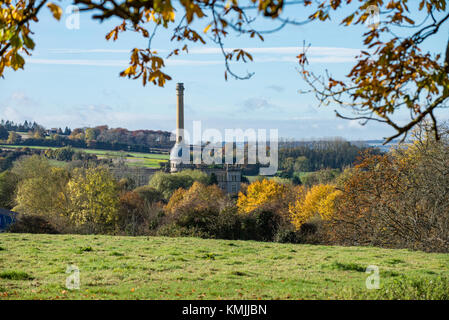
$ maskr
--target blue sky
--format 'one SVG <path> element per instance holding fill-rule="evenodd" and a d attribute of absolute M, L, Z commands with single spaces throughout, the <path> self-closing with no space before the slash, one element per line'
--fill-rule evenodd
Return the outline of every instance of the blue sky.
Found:
<path fill-rule="evenodd" d="M 185 84 L 186 128 L 190 128 L 193 120 L 201 120 L 204 128 L 216 128 L 220 130 L 227 128 L 278 128 L 280 136 L 304 139 L 338 136 L 350 139 L 379 139 L 393 132 L 387 127 L 374 122 L 362 127 L 357 122 L 337 119 L 333 111 L 335 106 L 317 108 L 317 102 L 312 95 L 299 94 L 299 90 L 308 88 L 297 72 L 296 55 L 301 52 L 304 41 L 312 46 L 309 52 L 312 70 L 322 74 L 326 68 L 339 78 L 348 73 L 358 52 L 362 47 L 362 35 L 367 27 L 345 28 L 338 25 L 342 14 L 334 22 L 309 24 L 299 27 L 288 27 L 277 33 L 265 36 L 265 42 L 244 37 L 234 37 L 227 40 L 226 48 L 246 48 L 254 57 L 255 62 L 236 66 L 235 71 L 243 73 L 247 71 L 256 73 L 250 80 L 240 81 L 232 79 L 225 81 L 223 58 L 210 40 L 205 47 L 190 46 L 190 53 L 168 59 L 166 71 L 173 79 L 163 89 L 149 84 L 143 88 L 140 80 L 131 80 L 118 77 L 119 72 L 127 66 L 130 50 L 135 47 L 144 48 L 148 41 L 131 33 L 121 35 L 117 42 L 105 41 L 105 34 L 120 21 L 108 21 L 102 24 L 92 20 L 88 14 L 81 14 L 80 30 L 68 30 L 64 24 L 69 14 L 64 14 L 60 22 L 55 21 L 45 9 L 40 16 L 40 22 L 31 28 L 35 33 L 36 50 L 28 60 L 24 70 L 6 72 L 5 79 L 0 79 L 0 118 L 17 121 L 32 120 L 49 127 L 76 127 L 102 125 L 132 129 L 174 130 L 176 103 L 175 86 L 178 81 Z M 177 45 L 169 41 L 170 33 L 161 29 L 153 41 L 153 47 L 164 56 Z M 434 51 L 442 52 L 448 32 L 446 27 L 439 36 L 424 44 Z M 299 20 L 309 14 L 297 15 L 295 10 L 302 12 L 299 6 L 291 8 Z M 66 8 L 69 2 L 62 0 L 62 8 Z M 260 25 L 267 30 L 273 24 Z"/>

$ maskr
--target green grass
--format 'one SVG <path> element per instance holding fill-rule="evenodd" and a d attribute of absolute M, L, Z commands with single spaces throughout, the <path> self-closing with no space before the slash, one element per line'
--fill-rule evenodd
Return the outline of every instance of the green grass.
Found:
<path fill-rule="evenodd" d="M 22 271 L 8 270 L 10 271 L 4 271 L 0 272 L 0 279 L 17 280 L 30 280 L 34 279 L 27 273 Z"/>
<path fill-rule="evenodd" d="M 249 241 L 206 240 L 195 238 L 138 237 L 63 235 L 5 234 L 0 234 L 0 269 L 0 299 L 339 299 L 343 298 L 360 299 L 411 299 L 448 298 L 449 276 L 449 254 L 432 254 L 407 250 L 396 250 L 367 247 L 347 247 L 269 243 Z M 379 266 L 381 290 L 366 290 L 365 282 L 368 275 L 364 271 L 369 264 Z M 66 269 L 69 264 L 79 266 L 81 290 L 68 290 L 65 286 L 67 276 Z"/>

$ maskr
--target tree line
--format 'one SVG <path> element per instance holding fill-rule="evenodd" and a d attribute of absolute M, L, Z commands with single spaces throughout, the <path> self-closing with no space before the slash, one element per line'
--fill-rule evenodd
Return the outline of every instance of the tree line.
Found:
<path fill-rule="evenodd" d="M 379 154 L 380 150 L 372 148 L 366 145 L 360 144 L 354 144 L 348 141 L 341 139 L 331 139 L 327 140 L 282 142 L 280 145 L 279 154 L 279 164 L 280 170 L 282 170 L 290 175 L 294 172 L 302 172 L 317 171 L 323 169 L 342 169 L 353 164 L 362 152 L 369 149 L 371 153 Z"/>
<path fill-rule="evenodd" d="M 80 148 L 91 148 L 107 150 L 123 150 L 137 152 L 148 152 L 150 148 L 155 148 L 168 150 L 173 146 L 174 142 L 170 140 L 171 133 L 166 131 L 156 130 L 135 130 L 133 131 L 122 128 L 109 128 L 107 125 L 101 126 L 71 129 L 67 127 L 63 130 L 58 128 L 48 130 L 35 122 L 14 123 L 13 121 L 6 120 L 2 120 L 0 124 L 0 140 L 4 140 L 7 144 L 15 144 L 27 146 L 38 146 L 57 147 L 70 146 Z M 27 132 L 28 138 L 24 138 L 16 132 Z"/>

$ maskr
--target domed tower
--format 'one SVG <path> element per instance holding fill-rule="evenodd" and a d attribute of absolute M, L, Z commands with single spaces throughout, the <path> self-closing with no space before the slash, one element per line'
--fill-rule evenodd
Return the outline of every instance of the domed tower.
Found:
<path fill-rule="evenodd" d="M 176 172 L 182 170 L 182 154 L 183 150 L 187 150 L 184 145 L 184 139 L 183 141 L 184 131 L 184 105 L 183 96 L 184 88 L 183 83 L 177 83 L 176 89 L 177 93 L 177 118 L 176 137 L 176 141 L 174 146 L 171 150 L 170 155 L 170 172 Z"/>

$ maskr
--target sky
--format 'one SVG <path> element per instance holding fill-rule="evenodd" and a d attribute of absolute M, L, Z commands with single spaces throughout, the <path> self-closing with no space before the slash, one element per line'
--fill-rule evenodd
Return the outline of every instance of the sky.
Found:
<path fill-rule="evenodd" d="M 191 131 L 193 121 L 201 121 L 203 129 L 216 128 L 224 133 L 224 129 L 278 129 L 280 138 L 313 139 L 332 137 L 341 137 L 352 140 L 381 139 L 394 132 L 388 127 L 374 122 L 362 126 L 356 121 L 336 119 L 335 108 L 349 116 L 349 111 L 340 109 L 336 106 L 318 107 L 318 102 L 312 94 L 301 94 L 300 91 L 309 89 L 298 72 L 296 56 L 302 51 L 304 43 L 311 46 L 308 52 L 311 70 L 319 74 L 328 70 L 337 78 L 341 78 L 349 72 L 355 61 L 355 57 L 363 47 L 362 34 L 368 30 L 366 26 L 347 28 L 340 26 L 339 22 L 349 11 L 343 12 L 332 21 L 324 23 L 312 23 L 301 26 L 289 26 L 276 33 L 264 35 L 265 41 L 243 37 L 230 37 L 224 45 L 228 48 L 244 48 L 254 56 L 254 62 L 232 66 L 237 73 L 255 72 L 250 80 L 224 79 L 224 61 L 217 47 L 209 39 L 205 46 L 189 45 L 189 53 L 167 59 L 165 72 L 174 78 L 162 88 L 150 85 L 143 87 L 141 81 L 118 77 L 119 73 L 127 67 L 130 49 L 137 47 L 146 48 L 147 40 L 132 33 L 122 34 L 116 42 L 106 40 L 105 36 L 120 20 L 108 21 L 101 24 L 91 19 L 90 14 L 81 13 L 79 29 L 68 29 L 65 22 L 70 18 L 69 1 L 63 0 L 60 4 L 65 11 L 60 22 L 53 19 L 48 10 L 41 11 L 38 23 L 32 25 L 36 47 L 32 56 L 26 59 L 25 70 L 14 71 L 8 70 L 0 81 L 0 118 L 16 121 L 32 120 L 48 127 L 78 127 L 102 125 L 126 128 L 132 130 L 141 129 L 174 131 L 176 121 L 176 83 L 183 82 L 185 89 L 185 127 Z M 170 30 L 159 29 L 151 45 L 164 57 L 179 44 L 170 41 Z M 446 25 L 440 34 L 423 45 L 434 51 L 443 52 L 448 31 Z M 291 7 L 290 11 L 297 20 L 310 14 L 299 7 Z M 275 25 L 266 20 L 259 27 L 266 30 Z M 197 28 L 203 30 L 207 22 Z M 406 115 L 398 114 L 399 120 Z"/>

